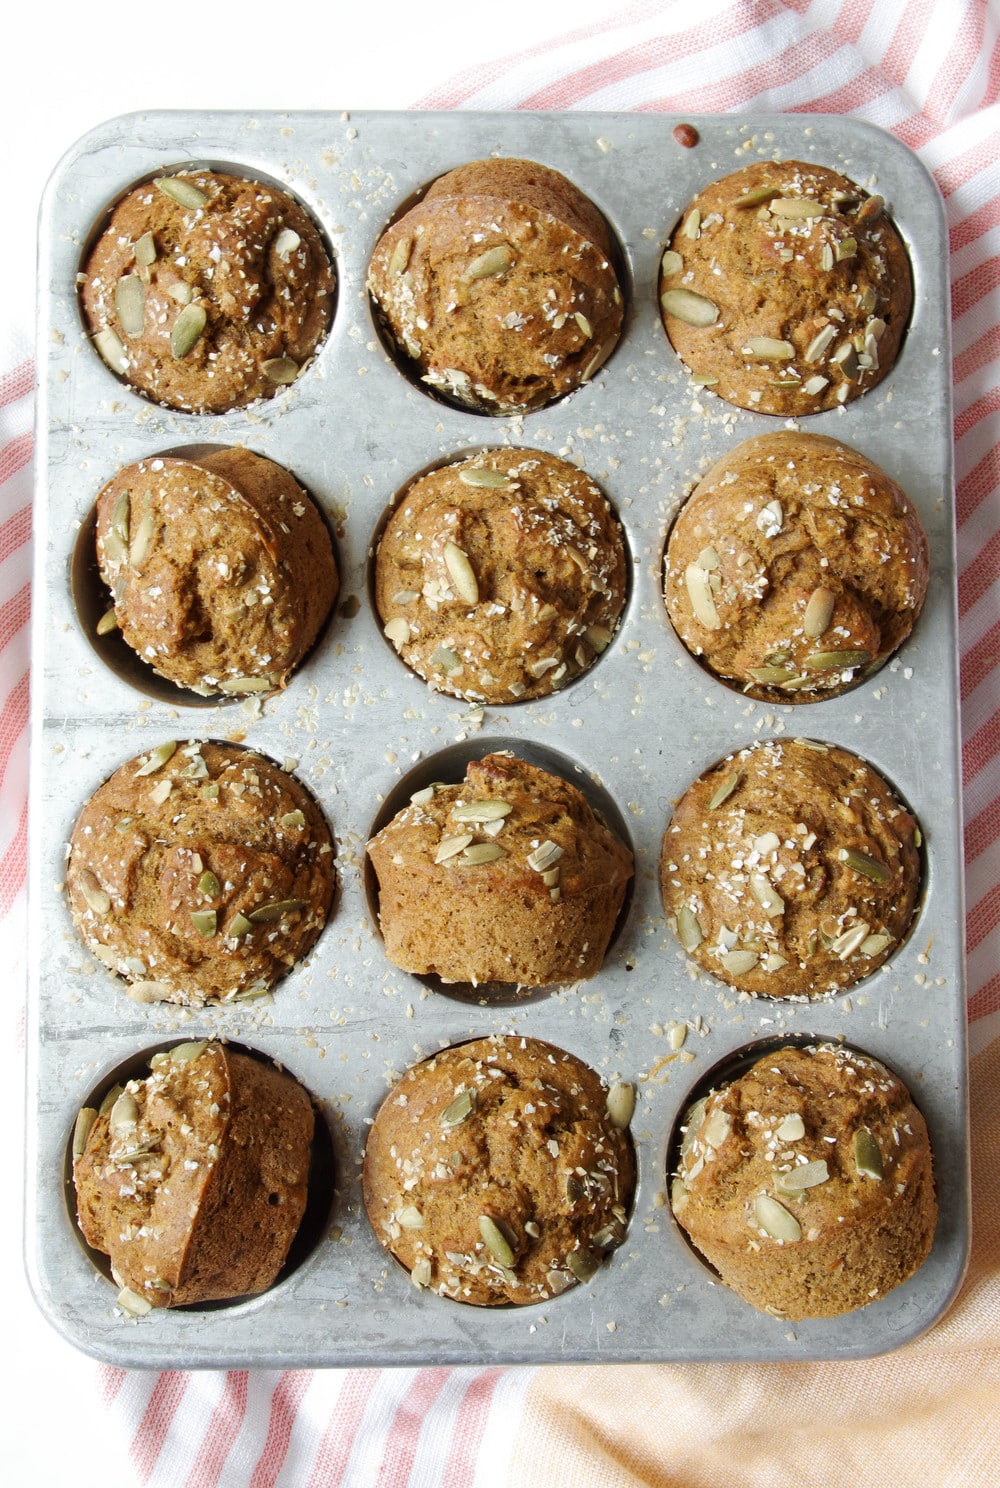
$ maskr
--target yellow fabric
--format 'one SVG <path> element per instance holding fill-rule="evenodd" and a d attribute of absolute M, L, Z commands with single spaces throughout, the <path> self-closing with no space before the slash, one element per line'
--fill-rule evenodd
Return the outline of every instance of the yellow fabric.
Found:
<path fill-rule="evenodd" d="M 638 1488 L 890 1488 L 1000 1488 L 1000 1039 L 972 1060 L 970 1069 L 973 1193 L 973 1242 L 969 1273 L 953 1308 L 926 1336 L 893 1354 L 862 1361 L 805 1364 L 560 1367 L 539 1371 L 530 1389 L 508 1479 L 511 1488 Z"/>

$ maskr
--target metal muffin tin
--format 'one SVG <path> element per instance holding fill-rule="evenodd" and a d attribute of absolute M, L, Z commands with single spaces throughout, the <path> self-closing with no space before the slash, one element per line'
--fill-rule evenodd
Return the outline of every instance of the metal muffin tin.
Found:
<path fill-rule="evenodd" d="M 938 192 L 918 160 L 892 137 L 854 120 L 826 117 L 692 117 L 700 142 L 682 149 L 670 115 L 151 113 L 113 120 L 77 143 L 56 171 L 42 205 L 30 873 L 28 1267 L 39 1303 L 59 1330 L 95 1357 L 134 1367 L 275 1367 L 571 1361 L 799 1360 L 867 1355 L 895 1348 L 930 1327 L 960 1286 L 969 1244 L 961 817 L 946 234 Z M 799 422 L 862 449 L 909 491 L 927 530 L 933 560 L 926 610 L 897 659 L 851 693 L 787 708 L 753 702 L 708 676 L 675 639 L 660 598 L 661 554 L 672 513 L 708 463 L 741 440 L 787 423 L 734 409 L 693 385 L 663 334 L 655 296 L 660 253 L 687 201 L 705 182 L 772 155 L 831 165 L 885 196 L 913 257 L 914 315 L 895 371 L 849 408 Z M 376 1243 L 360 1204 L 359 1169 L 368 1125 L 395 1075 L 445 1044 L 507 1029 L 548 1040 L 587 1060 L 605 1078 L 635 1081 L 638 1187 L 627 1240 L 590 1282 L 536 1307 L 480 1310 L 419 1291 Z M 932 1255 L 911 1281 L 853 1315 L 792 1325 L 757 1312 L 713 1278 L 675 1226 L 665 1202 L 670 1135 L 697 1082 L 762 1039 L 839 1038 L 888 1062 L 906 1081 L 930 1124 L 941 1213 Z M 165 740 L 238 737 L 280 762 L 293 757 L 339 839 L 340 900 L 312 955 L 263 1003 L 199 1010 L 136 1005 L 75 937 L 62 890 L 66 841 L 84 799 L 119 763 Z M 263 1297 L 224 1307 L 125 1318 L 74 1229 L 66 1157 L 76 1111 L 118 1068 L 174 1040 L 221 1035 L 278 1059 L 312 1091 L 332 1130 L 338 1175 L 322 1237 L 301 1265 Z M 848 992 L 813 1002 L 750 1000 L 692 969 L 662 916 L 657 860 L 672 801 L 711 762 L 754 739 L 806 735 L 848 747 L 875 764 L 919 816 L 927 849 L 924 897 L 910 939 L 887 965 Z M 127 461 L 201 444 L 240 444 L 287 465 L 327 511 L 336 529 L 343 584 L 338 612 L 323 640 L 283 694 L 263 702 L 190 706 L 168 690 L 150 698 L 104 664 L 70 590 L 73 548 L 101 486 Z M 396 492 L 416 471 L 493 443 L 535 447 L 576 460 L 607 492 L 625 528 L 633 563 L 631 595 L 619 634 L 589 673 L 549 699 L 478 713 L 410 675 L 383 638 L 370 604 L 367 572 L 372 535 Z M 562 761 L 580 783 L 600 784 L 627 826 L 638 868 L 628 917 L 596 979 L 521 1003 L 488 1007 L 437 993 L 386 962 L 366 887 L 363 845 L 383 805 L 483 752 L 489 742 Z M 378 234 L 411 195 L 449 167 L 491 154 L 528 156 L 568 174 L 606 214 L 626 256 L 628 309 L 622 342 L 593 382 L 544 411 L 494 420 L 436 402 L 404 376 L 382 347 L 363 282 Z M 335 253 L 339 287 L 333 330 L 311 367 L 270 402 L 222 416 L 173 414 L 129 390 L 100 362 L 83 329 L 74 288 L 83 246 L 109 206 L 136 181 L 188 164 L 209 164 L 282 183 L 315 215 Z"/>

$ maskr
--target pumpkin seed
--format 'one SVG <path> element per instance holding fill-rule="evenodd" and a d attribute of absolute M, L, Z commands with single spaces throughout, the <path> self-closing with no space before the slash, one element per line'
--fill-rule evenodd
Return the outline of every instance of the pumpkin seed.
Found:
<path fill-rule="evenodd" d="M 405 617 L 397 616 L 389 620 L 384 627 L 383 633 L 398 650 L 407 644 L 410 638 L 411 631 L 409 623 Z"/>
<path fill-rule="evenodd" d="M 475 843 L 463 850 L 463 859 L 472 866 L 482 865 L 506 856 L 505 850 L 496 843 Z"/>
<path fill-rule="evenodd" d="M 782 1205 L 768 1195 L 761 1193 L 754 1202 L 754 1215 L 760 1228 L 773 1239 L 783 1242 L 796 1242 L 802 1238 L 802 1229 L 797 1219 Z"/>
<path fill-rule="evenodd" d="M 855 1166 L 860 1175 L 881 1181 L 885 1175 L 882 1157 L 878 1142 L 867 1127 L 860 1127 L 855 1132 L 853 1138 L 853 1150 Z"/>
<path fill-rule="evenodd" d="M 144 329 L 145 307 L 145 289 L 141 279 L 135 273 L 121 276 L 116 284 L 114 297 L 116 312 L 122 328 L 128 338 L 134 338 L 142 335 Z"/>
<path fill-rule="evenodd" d="M 858 380 L 860 366 L 855 348 L 850 341 L 844 341 L 832 355 L 831 361 L 837 365 L 845 377 L 850 381 Z"/>
<path fill-rule="evenodd" d="M 784 902 L 765 875 L 756 872 L 750 876 L 750 888 L 753 895 L 768 917 L 772 919 L 779 918 L 783 915 L 785 908 Z"/>
<path fill-rule="evenodd" d="M 475 487 L 498 489 L 508 486 L 511 482 L 511 477 L 505 472 L 485 467 L 471 467 L 459 471 L 458 476 L 460 481 L 470 486 Z"/>
<path fill-rule="evenodd" d="M 167 1056 L 171 1062 L 181 1064 L 193 1062 L 203 1053 L 209 1043 L 206 1039 L 197 1041 L 187 1041 L 174 1046 L 167 1052 Z"/>
<path fill-rule="evenodd" d="M 439 1124 L 446 1128 L 453 1128 L 465 1122 L 475 1110 L 477 1099 L 475 1089 L 468 1088 L 460 1092 L 442 1111 L 439 1117 Z"/>
<path fill-rule="evenodd" d="M 123 1090 L 116 1099 L 109 1113 L 109 1131 L 113 1137 L 123 1133 L 132 1131 L 137 1125 L 139 1114 L 138 1105 L 133 1095 L 127 1090 Z"/>
<path fill-rule="evenodd" d="M 118 628 L 118 618 L 114 608 L 112 607 L 104 613 L 98 621 L 95 628 L 96 634 L 100 636 L 108 634 Z"/>
<path fill-rule="evenodd" d="M 854 871 L 873 882 L 884 884 L 889 882 L 891 878 L 891 870 L 879 860 L 868 855 L 852 849 L 841 849 L 838 855 L 839 859 Z"/>
<path fill-rule="evenodd" d="M 636 1096 L 635 1087 L 631 1083 L 619 1081 L 614 1083 L 609 1089 L 607 1099 L 607 1115 L 615 1129 L 624 1130 L 628 1127 L 634 1113 Z"/>
<path fill-rule="evenodd" d="M 756 952 L 743 949 L 735 949 L 725 954 L 720 958 L 722 966 L 730 975 L 739 975 L 749 972 L 758 964 L 759 956 Z"/>
<path fill-rule="evenodd" d="M 408 236 L 402 236 L 395 245 L 391 254 L 389 262 L 389 273 L 395 277 L 401 276 L 407 267 L 412 249 L 412 238 Z"/>
<path fill-rule="evenodd" d="M 810 670 L 819 671 L 829 671 L 853 669 L 871 660 L 870 652 L 860 650 L 851 650 L 818 652 L 806 657 L 802 665 Z"/>
<path fill-rule="evenodd" d="M 200 893 L 212 898 L 217 897 L 221 892 L 221 885 L 217 875 L 210 870 L 205 870 L 201 875 L 198 881 L 198 889 Z"/>
<path fill-rule="evenodd" d="M 276 901 L 259 906 L 250 912 L 248 918 L 254 924 L 276 922 L 291 913 L 302 910 L 305 906 L 302 900 L 294 898 Z"/>
<path fill-rule="evenodd" d="M 280 258 L 287 259 L 300 245 L 302 237 L 294 230 L 286 226 L 277 233 L 273 243 L 274 250 Z"/>
<path fill-rule="evenodd" d="M 171 351 L 174 358 L 180 360 L 189 354 L 203 334 L 207 321 L 207 314 L 203 305 L 196 302 L 183 307 L 174 322 L 170 336 Z"/>
<path fill-rule="evenodd" d="M 144 763 L 134 772 L 137 777 L 148 776 L 160 769 L 176 752 L 177 743 L 174 739 L 162 743 L 154 748 L 146 758 Z"/>
<path fill-rule="evenodd" d="M 707 810 L 715 810 L 720 806 L 730 797 L 742 778 L 743 770 L 737 769 L 723 779 L 713 792 L 708 801 Z"/>
<path fill-rule="evenodd" d="M 803 392 L 810 396 L 814 396 L 821 392 L 823 388 L 828 385 L 829 379 L 820 375 L 815 375 L 807 380 L 803 385 Z"/>
<path fill-rule="evenodd" d="M 499 798 L 492 798 L 488 800 L 461 803 L 453 808 L 451 814 L 454 820 L 478 822 L 486 822 L 504 818 L 512 812 L 512 804 Z"/>
<path fill-rule="evenodd" d="M 826 1160 L 818 1159 L 792 1168 L 789 1172 L 775 1174 L 775 1186 L 781 1191 L 792 1194 L 821 1185 L 829 1180 L 829 1173 Z"/>
<path fill-rule="evenodd" d="M 78 1113 L 74 1127 L 72 1146 L 72 1155 L 75 1160 L 84 1153 L 91 1129 L 98 1116 L 97 1110 L 85 1106 Z"/>
<path fill-rule="evenodd" d="M 756 361 L 789 360 L 795 357 L 795 347 L 790 341 L 763 336 L 753 337 L 741 348 L 742 354 Z"/>
<path fill-rule="evenodd" d="M 467 554 L 453 542 L 449 542 L 445 545 L 444 554 L 445 564 L 453 583 L 461 598 L 473 605 L 479 602 L 479 588 L 475 573 Z"/>
<path fill-rule="evenodd" d="M 141 267 L 149 267 L 156 261 L 157 255 L 155 241 L 151 232 L 147 230 L 136 242 L 134 248 L 134 255 L 136 263 Z"/>
<path fill-rule="evenodd" d="M 692 240 L 696 240 L 700 237 L 701 213 L 696 207 L 689 212 L 680 229 L 681 235 Z"/>
<path fill-rule="evenodd" d="M 811 594 L 806 606 L 803 622 L 805 634 L 812 639 L 816 639 L 823 635 L 830 625 L 835 605 L 836 595 L 826 587 L 817 587 Z"/>
<path fill-rule="evenodd" d="M 699 1139 L 714 1150 L 720 1149 L 730 1134 L 732 1125 L 729 1113 L 720 1107 L 716 1107 L 702 1124 L 697 1134 Z"/>
<path fill-rule="evenodd" d="M 661 305 L 664 312 L 693 327 L 704 328 L 711 326 L 718 320 L 719 312 L 718 307 L 709 299 L 685 287 L 665 290 L 661 296 Z"/>
<path fill-rule="evenodd" d="M 448 838 L 444 838 L 439 842 L 434 859 L 435 864 L 440 864 L 456 856 L 473 842 L 473 833 L 465 833 Z"/>
<path fill-rule="evenodd" d="M 289 385 L 295 381 L 301 370 L 299 364 L 289 357 L 284 356 L 276 358 L 268 359 L 262 363 L 262 370 L 266 378 L 272 383 L 278 385 Z"/>
<path fill-rule="evenodd" d="M 688 564 L 685 570 L 685 585 L 696 618 L 707 629 L 716 630 L 721 628 L 722 623 L 717 611 L 710 583 L 709 575 L 698 563 Z"/>
<path fill-rule="evenodd" d="M 152 1304 L 147 1300 L 129 1288 L 125 1287 L 120 1290 L 116 1299 L 116 1304 L 124 1311 L 135 1317 L 145 1316 L 152 1311 Z"/>
<path fill-rule="evenodd" d="M 447 674 L 462 670 L 461 660 L 453 649 L 443 645 L 439 645 L 432 654 L 429 660 L 431 666 Z"/>
<path fill-rule="evenodd" d="M 684 261 L 680 253 L 669 249 L 663 253 L 661 261 L 661 273 L 663 277 L 671 277 L 681 272 L 684 266 Z"/>
<path fill-rule="evenodd" d="M 127 372 L 129 364 L 128 355 L 119 337 L 110 327 L 104 327 L 94 335 L 94 343 L 99 353 L 106 364 L 113 372 L 122 375 Z"/>
<path fill-rule="evenodd" d="M 158 190 L 177 204 L 190 209 L 199 209 L 207 205 L 209 199 L 201 190 L 188 180 L 176 177 L 163 177 L 154 179 L 153 184 Z"/>
<path fill-rule="evenodd" d="M 183 280 L 177 280 L 166 286 L 166 293 L 176 303 L 182 306 L 190 304 L 194 298 L 194 291 L 191 285 Z"/>
<path fill-rule="evenodd" d="M 211 938 L 216 934 L 217 926 L 217 913 L 214 908 L 191 911 L 190 917 L 196 931 L 204 938 Z"/>
<path fill-rule="evenodd" d="M 765 184 L 750 190 L 734 200 L 732 206 L 739 208 L 757 206 L 769 201 L 778 195 L 780 188 L 777 186 Z"/>
<path fill-rule="evenodd" d="M 589 1282 L 597 1272 L 600 1266 L 600 1259 L 587 1249 L 571 1253 L 566 1260 L 566 1265 L 578 1282 L 585 1284 Z"/>
<path fill-rule="evenodd" d="M 695 913 L 687 904 L 679 906 L 676 916 L 676 930 L 678 938 L 683 948 L 690 953 L 696 950 L 704 938 L 702 928 Z"/>
<path fill-rule="evenodd" d="M 159 1001 L 169 1001 L 172 997 L 172 988 L 166 983 L 150 980 L 140 980 L 127 985 L 125 990 L 130 999 L 140 1004 L 146 1004 Z"/>
<path fill-rule="evenodd" d="M 861 944 L 859 948 L 864 956 L 873 957 L 880 954 L 892 944 L 892 937 L 886 934 L 878 933 L 868 936 Z"/>
<path fill-rule="evenodd" d="M 711 571 L 719 568 L 720 564 L 719 556 L 717 551 L 713 546 L 708 546 L 702 549 L 698 556 L 697 561 L 698 566 L 707 571 Z"/>
<path fill-rule="evenodd" d="M 498 276 L 506 272 L 515 263 L 515 256 L 511 248 L 504 243 L 488 249 L 473 260 L 468 267 L 466 278 L 473 280 Z"/>
<path fill-rule="evenodd" d="M 770 210 L 772 215 L 792 219 L 809 219 L 824 216 L 828 210 L 821 202 L 809 198 L 787 197 L 777 197 L 770 202 Z"/>
<path fill-rule="evenodd" d="M 425 1257 L 420 1257 L 415 1261 L 410 1273 L 411 1283 L 418 1289 L 426 1289 L 430 1284 L 432 1277 L 432 1267 L 430 1259 Z"/>
<path fill-rule="evenodd" d="M 863 201 L 856 214 L 856 222 L 860 224 L 867 224 L 873 222 L 882 215 L 885 205 L 884 198 L 878 194 L 873 194 Z"/>
<path fill-rule="evenodd" d="M 500 1265 L 506 1268 L 512 1268 L 515 1259 L 514 1250 L 500 1228 L 490 1216 L 484 1214 L 479 1216 L 478 1223 L 479 1232 L 487 1248 Z"/>
<path fill-rule="evenodd" d="M 835 247 L 836 262 L 847 261 L 856 257 L 857 253 L 857 240 L 852 236 L 848 236 L 838 242 Z"/>
<path fill-rule="evenodd" d="M 237 696 L 259 694 L 268 691 L 273 685 L 269 677 L 250 677 L 244 676 L 224 679 L 219 684 L 219 689 L 223 694 Z"/>
<path fill-rule="evenodd" d="M 586 316 L 578 312 L 574 314 L 574 319 L 582 335 L 588 340 L 593 334 L 591 325 Z"/>
<path fill-rule="evenodd" d="M 585 635 L 588 643 L 596 653 L 601 654 L 610 643 L 612 636 L 611 630 L 607 627 L 596 625 L 592 625 L 587 628 Z"/>
<path fill-rule="evenodd" d="M 84 870 L 81 874 L 79 880 L 80 891 L 90 909 L 99 916 L 104 916 L 109 912 L 111 905 L 111 900 L 108 894 L 101 886 L 95 875 L 89 870 Z"/>
<path fill-rule="evenodd" d="M 797 1113 L 793 1113 L 784 1117 L 776 1129 L 775 1134 L 782 1142 L 792 1142 L 800 1140 L 805 1136 L 805 1126 L 802 1117 Z"/>
<path fill-rule="evenodd" d="M 402 1228 L 410 1230 L 418 1230 L 424 1228 L 425 1223 L 423 1215 L 415 1205 L 407 1205 L 398 1211 L 396 1217 L 397 1221 Z"/>
<path fill-rule="evenodd" d="M 748 674 L 758 683 L 762 685 L 781 685 L 793 679 L 796 674 L 787 667 L 771 665 L 766 665 L 748 669 Z"/>
<path fill-rule="evenodd" d="M 287 829 L 300 829 L 306 827 L 306 819 L 304 813 L 299 809 L 283 814 L 279 821 L 280 825 Z"/>
<path fill-rule="evenodd" d="M 246 935 L 252 932 L 253 926 L 250 920 L 239 911 L 233 918 L 228 928 L 227 935 L 232 938 L 241 939 Z"/>

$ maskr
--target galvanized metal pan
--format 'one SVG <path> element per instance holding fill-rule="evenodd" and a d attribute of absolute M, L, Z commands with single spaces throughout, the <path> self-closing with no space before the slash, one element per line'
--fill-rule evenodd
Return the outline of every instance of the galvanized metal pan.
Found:
<path fill-rule="evenodd" d="M 860 1356 L 893 1349 L 929 1328 L 959 1288 L 969 1246 L 963 914 L 947 256 L 942 207 L 930 178 L 909 150 L 871 126 L 831 117 L 691 117 L 699 143 L 682 149 L 670 115 L 145 113 L 108 122 L 75 145 L 52 176 L 41 213 L 30 873 L 29 1145 L 27 1155 L 27 1262 L 39 1304 L 64 1335 L 97 1358 L 132 1367 L 281 1367 L 570 1361 L 800 1360 Z M 898 366 L 874 392 L 807 425 L 855 445 L 893 476 L 916 503 L 930 540 L 933 572 L 923 618 L 895 661 L 851 693 L 798 708 L 757 704 L 708 677 L 676 641 L 660 596 L 662 550 L 672 515 L 702 470 L 736 441 L 783 425 L 727 406 L 692 383 L 663 334 L 655 295 L 660 254 L 684 206 L 701 185 L 758 158 L 810 159 L 839 169 L 885 197 L 912 255 L 916 305 Z M 445 1044 L 503 1029 L 550 1040 L 639 1092 L 632 1130 L 640 1175 L 627 1241 L 592 1280 L 541 1306 L 481 1312 L 416 1289 L 377 1244 L 361 1209 L 359 1171 L 368 1125 L 395 1075 Z M 793 1326 L 755 1311 L 718 1282 L 687 1246 L 665 1203 L 670 1136 L 697 1083 L 764 1039 L 841 1039 L 891 1064 L 926 1115 L 934 1147 L 941 1216 L 931 1257 L 910 1281 L 856 1314 Z M 136 1004 L 75 937 L 62 889 L 66 842 L 83 800 L 123 760 L 166 740 L 237 737 L 296 770 L 322 804 L 339 841 L 340 903 L 312 953 L 265 1002 L 194 1011 Z M 238 1305 L 127 1318 L 75 1228 L 67 1155 L 77 1109 L 158 1047 L 206 1034 L 226 1037 L 279 1060 L 311 1090 L 331 1132 L 335 1174 L 295 1266 L 269 1293 Z M 848 992 L 811 1003 L 752 1001 L 692 970 L 662 915 L 656 865 L 671 803 L 708 764 L 757 737 L 804 734 L 854 749 L 885 775 L 921 819 L 928 861 L 923 899 L 910 940 L 880 971 Z M 368 595 L 371 539 L 399 487 L 429 465 L 495 443 L 541 448 L 577 460 L 606 491 L 623 524 L 634 567 L 622 629 L 593 669 L 550 699 L 480 713 L 408 674 L 382 635 Z M 340 608 L 323 641 L 281 695 L 199 707 L 96 650 L 87 608 L 86 550 L 74 556 L 100 487 L 127 461 L 153 454 L 239 442 L 288 466 L 319 502 L 335 527 L 343 577 Z M 638 867 L 629 911 L 602 971 L 593 981 L 500 1007 L 449 997 L 394 969 L 384 957 L 364 869 L 364 842 L 386 806 L 493 746 L 513 748 L 579 779 L 628 832 Z M 620 243 L 630 292 L 623 341 L 593 380 L 560 403 L 520 417 L 490 419 L 436 402 L 403 375 L 382 346 L 365 289 L 366 266 L 382 228 L 411 196 L 446 169 L 493 153 L 533 158 L 569 175 L 603 211 Z M 306 374 L 268 403 L 222 417 L 174 414 L 127 390 L 102 363 L 84 331 L 75 290 L 84 245 L 111 205 L 131 184 L 174 167 L 205 163 L 281 183 L 314 214 L 335 255 L 340 290 L 332 333 Z"/>

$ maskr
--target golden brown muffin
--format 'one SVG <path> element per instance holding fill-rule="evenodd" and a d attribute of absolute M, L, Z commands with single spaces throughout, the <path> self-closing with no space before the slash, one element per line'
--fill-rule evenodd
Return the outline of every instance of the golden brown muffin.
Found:
<path fill-rule="evenodd" d="M 127 980 L 129 995 L 141 1002 L 161 1000 L 196 1005 L 208 1000 L 252 997 L 265 992 L 311 949 L 331 909 L 336 884 L 333 847 L 328 827 L 312 796 L 296 779 L 265 758 L 236 746 L 168 741 L 121 766 L 84 805 L 72 833 L 66 881 L 70 907 L 79 935 L 102 962 Z"/>
<path fill-rule="evenodd" d="M 338 577 L 329 532 L 313 501 L 282 466 L 242 448 L 219 450 L 198 460 L 157 457 L 126 466 L 102 489 L 97 502 L 96 545 L 100 571 L 114 598 L 113 618 L 128 645 L 161 676 L 203 695 L 261 693 L 284 685 L 313 644 L 337 597 Z"/>
<path fill-rule="evenodd" d="M 99 352 L 113 371 L 157 402 L 181 411 L 224 412 L 273 395 L 295 379 L 328 333 L 333 311 L 336 276 L 313 220 L 292 197 L 275 187 L 207 170 L 187 170 L 146 182 L 123 197 L 86 261 L 81 293 L 84 315 Z"/>
<path fill-rule="evenodd" d="M 627 568 L 622 532 L 603 493 L 578 467 L 541 451 L 496 449 L 438 469 L 414 482 L 397 505 L 379 541 L 375 569 L 376 605 L 386 633 L 406 663 L 434 688 L 472 700 L 496 704 L 545 696 L 577 677 L 607 647 L 620 618 L 626 594 Z"/>
<path fill-rule="evenodd" d="M 493 414 L 537 408 L 573 390 L 597 371 L 617 344 L 623 321 L 623 299 L 612 262 L 610 234 L 599 212 L 563 175 L 529 160 L 505 159 L 472 162 L 440 177 L 417 205 L 386 230 L 374 251 L 367 282 L 382 322 L 400 353 L 414 362 L 423 381 L 458 403 Z"/>
<path fill-rule="evenodd" d="M 546 1042 L 511 1035 L 489 1037 L 449 1048 L 409 1070 L 385 1099 L 372 1126 L 366 1146 L 363 1181 L 365 1207 L 377 1239 L 409 1271 L 413 1284 L 463 1302 L 484 1306 L 541 1302 L 593 1277 L 606 1253 L 624 1240 L 635 1179 L 634 1157 L 626 1129 L 634 1100 L 633 1087 L 619 1083 L 609 1092 L 590 1066 Z"/>
<path fill-rule="evenodd" d="M 684 645 L 716 675 L 739 686 L 751 696 L 779 702 L 805 702 L 840 692 L 881 664 L 908 636 L 921 610 L 928 581 L 928 546 L 916 509 L 894 481 L 860 453 L 826 436 L 782 432 L 749 439 L 715 462 L 679 513 L 668 542 L 664 594 L 669 616 Z"/>
<path fill-rule="evenodd" d="M 417 974 L 435 974 L 445 981 L 477 984 L 492 982 L 537 986 L 591 977 L 600 969 L 633 871 L 632 854 L 596 816 L 582 794 L 565 780 L 507 754 L 493 754 L 469 763 L 463 784 L 426 787 L 367 844 L 379 885 L 379 919 L 387 956 L 394 965 Z"/>
<path fill-rule="evenodd" d="M 930 1254 L 937 1217 L 931 1153 L 925 1122 L 902 1082 L 878 1061 L 841 1047 L 820 1045 L 806 1048 L 786 1048 L 761 1058 L 749 1072 L 695 1104 L 686 1116 L 678 1170 L 671 1189 L 672 1212 L 695 1246 L 739 1295 L 758 1309 L 792 1319 L 836 1316 L 861 1307 L 907 1280 Z"/>
<path fill-rule="evenodd" d="M 661 266 L 660 295 L 664 325 L 672 345 L 697 380 L 731 403 L 764 414 L 801 415 L 836 407 L 877 386 L 894 364 L 913 303 L 912 278 L 908 255 L 879 195 L 870 195 L 839 172 L 812 163 L 758 161 L 707 186 L 693 198 L 671 238 Z"/>
<path fill-rule="evenodd" d="M 659 873 L 664 905 L 684 949 L 704 970 L 744 991 L 773 997 L 814 996 L 846 987 L 871 973 L 897 949 L 910 930 L 921 882 L 918 824 L 872 767 L 845 749 L 809 740 L 771 740 L 759 742 L 725 758 L 695 780 L 678 801 L 663 841 Z"/>
<path fill-rule="evenodd" d="M 115 1281 L 133 1295 L 122 1299 L 127 1310 L 200 1304 L 263 1292 L 276 1281 L 305 1211 L 314 1116 L 309 1095 L 289 1074 L 216 1043 L 186 1043 L 153 1057 L 148 1078 L 130 1080 L 101 1113 L 85 1110 L 77 1124 L 74 1147 L 74 1174 L 80 1227 L 88 1245 L 109 1255 Z"/>

